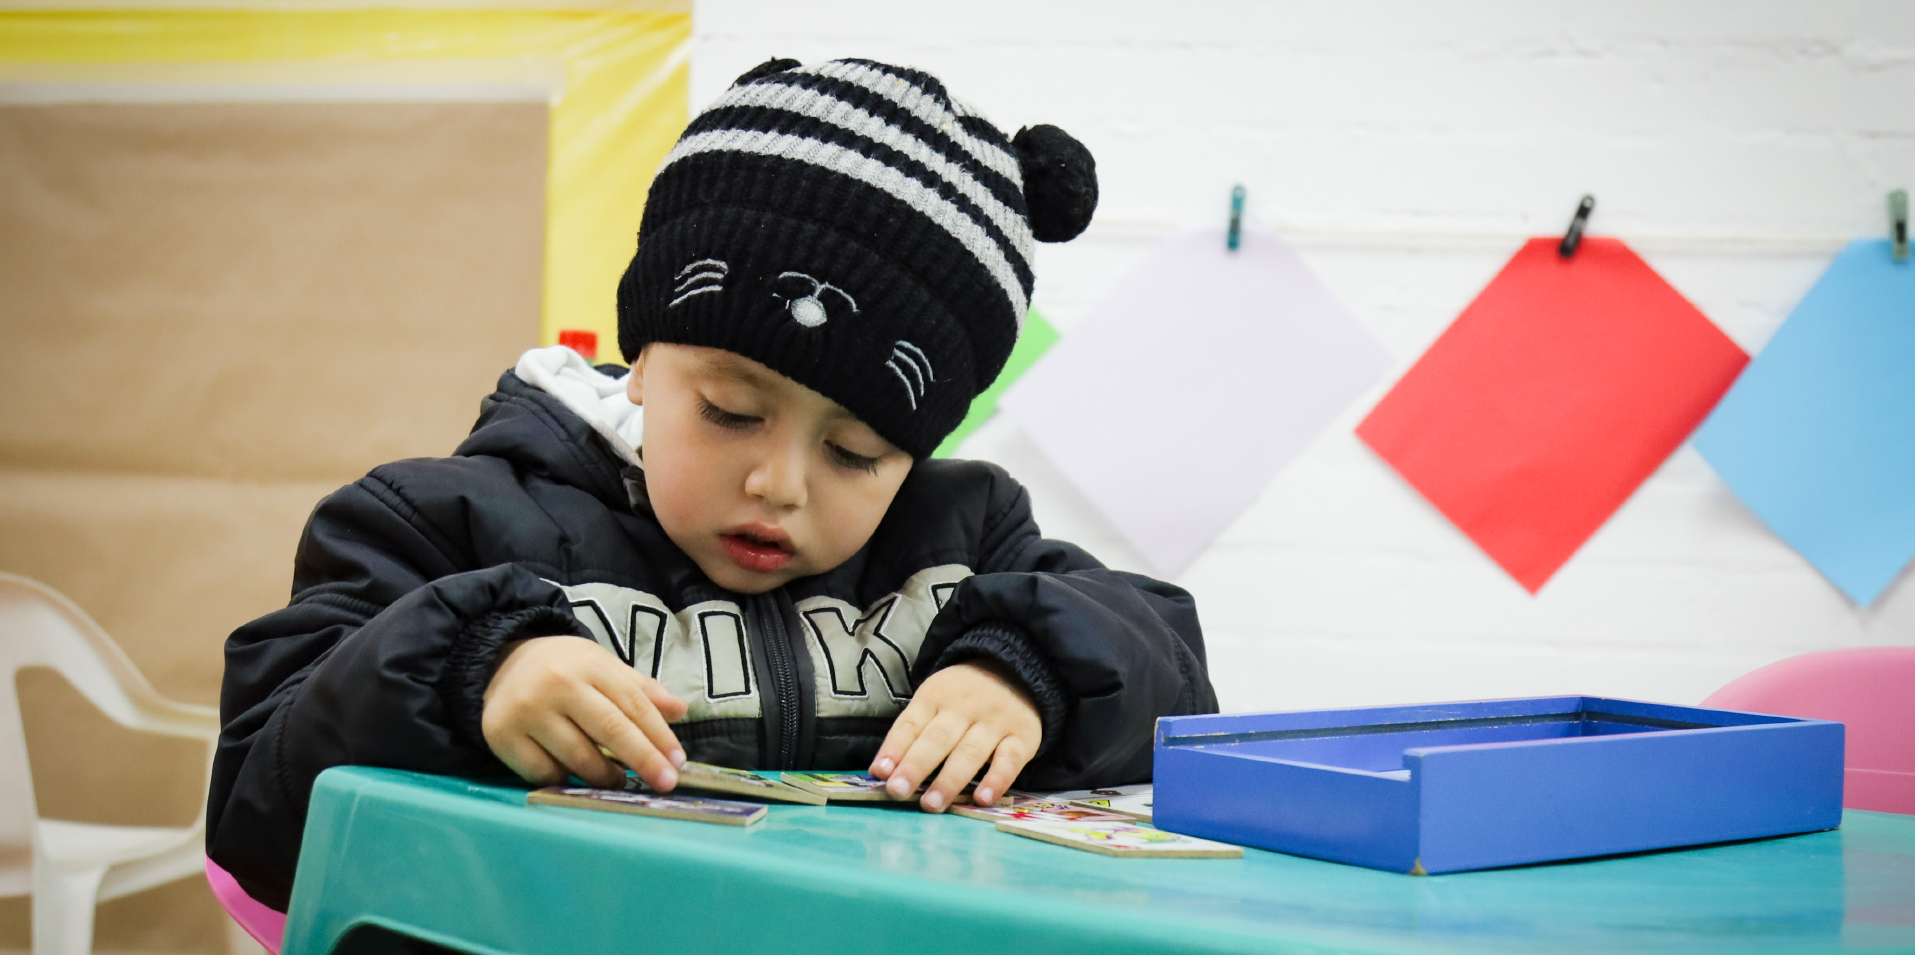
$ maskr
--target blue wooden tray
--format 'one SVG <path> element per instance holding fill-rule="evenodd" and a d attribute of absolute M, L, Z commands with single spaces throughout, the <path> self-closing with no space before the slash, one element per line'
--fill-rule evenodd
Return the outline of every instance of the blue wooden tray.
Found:
<path fill-rule="evenodd" d="M 1415 874 L 1433 874 L 1832 829 L 1841 825 L 1844 726 L 1833 722 L 1590 697 L 1570 696 L 1321 711 L 1160 718 L 1155 745 L 1155 824 L 1165 830 L 1322 859 Z"/>

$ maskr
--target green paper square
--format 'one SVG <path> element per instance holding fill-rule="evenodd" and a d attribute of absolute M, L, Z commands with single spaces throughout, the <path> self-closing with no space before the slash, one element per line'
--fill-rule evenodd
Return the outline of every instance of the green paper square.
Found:
<path fill-rule="evenodd" d="M 1021 334 L 1002 371 L 993 384 L 974 399 L 965 417 L 934 451 L 933 457 L 949 457 L 964 440 L 995 413 L 1000 396 L 1058 341 L 1059 333 L 1034 309 L 1029 311 Z"/>

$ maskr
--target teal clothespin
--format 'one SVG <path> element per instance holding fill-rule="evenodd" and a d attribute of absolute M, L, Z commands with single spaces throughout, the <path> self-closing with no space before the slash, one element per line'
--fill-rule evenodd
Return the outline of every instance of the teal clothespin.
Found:
<path fill-rule="evenodd" d="M 1580 243 L 1589 217 L 1595 205 L 1595 201 L 1592 195 L 1585 195 L 1581 200 L 1564 237 L 1559 244 L 1558 253 L 1561 258 L 1567 259 L 1573 257 Z"/>
<path fill-rule="evenodd" d="M 1895 190 L 1888 195 L 1888 202 L 1891 225 L 1891 239 L 1894 262 L 1909 262 L 1908 213 L 1908 196 L 1906 190 Z"/>
<path fill-rule="evenodd" d="M 1234 252 L 1240 248 L 1242 216 L 1245 198 L 1245 188 L 1239 184 L 1233 187 L 1231 198 L 1231 207 L 1227 237 L 1227 250 Z"/>

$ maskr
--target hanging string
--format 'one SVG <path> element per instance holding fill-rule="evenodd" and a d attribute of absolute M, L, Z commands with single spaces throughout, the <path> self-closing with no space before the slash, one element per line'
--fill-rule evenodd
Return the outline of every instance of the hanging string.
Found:
<path fill-rule="evenodd" d="M 1533 238 L 1546 237 L 1561 227 L 1495 227 L 1473 228 L 1439 225 L 1425 227 L 1392 225 L 1366 226 L 1276 221 L 1250 223 L 1275 234 L 1291 245 L 1302 248 L 1391 250 L 1396 251 L 1505 250 Z M 1600 230 L 1600 234 L 1620 238 L 1641 250 L 1758 255 L 1819 255 L 1837 252 L 1858 235 L 1664 232 L 1623 228 Z M 1186 227 L 1175 223 L 1134 219 L 1094 220 L 1085 238 L 1151 240 Z"/>

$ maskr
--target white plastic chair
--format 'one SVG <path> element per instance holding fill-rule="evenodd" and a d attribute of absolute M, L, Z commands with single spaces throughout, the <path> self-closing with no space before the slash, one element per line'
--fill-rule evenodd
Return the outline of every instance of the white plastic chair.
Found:
<path fill-rule="evenodd" d="M 41 819 L 36 806 L 15 679 L 20 668 L 43 665 L 57 671 L 92 704 L 117 723 L 133 729 L 206 741 L 209 761 L 219 730 L 218 713 L 213 708 L 180 704 L 161 697 L 99 626 L 70 600 L 35 580 L 0 572 L 0 898 L 31 893 L 33 955 L 82 955 L 91 951 L 95 904 L 203 872 L 204 803 L 190 828 L 116 826 Z"/>

